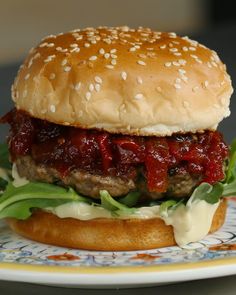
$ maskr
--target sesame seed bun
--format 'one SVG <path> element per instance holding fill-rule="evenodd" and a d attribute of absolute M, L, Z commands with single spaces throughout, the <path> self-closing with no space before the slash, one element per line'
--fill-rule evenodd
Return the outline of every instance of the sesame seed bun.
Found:
<path fill-rule="evenodd" d="M 215 129 L 220 121 L 229 114 L 229 100 L 233 90 L 229 76 L 224 65 L 215 52 L 198 43 L 186 37 L 180 37 L 173 33 L 163 33 L 141 28 L 134 30 L 126 27 L 106 28 L 89 28 L 47 37 L 35 48 L 31 50 L 23 65 L 20 69 L 12 88 L 12 97 L 18 109 L 28 112 L 31 116 L 59 124 L 88 128 L 94 128 L 106 130 L 113 133 L 165 136 L 177 132 L 194 132 L 209 129 Z"/>
<path fill-rule="evenodd" d="M 49 244 L 71 248 L 75 248 L 91 250 L 120 251 L 118 250 L 142 250 L 176 245 L 172 226 L 165 225 L 164 221 L 159 218 L 147 219 L 130 219 L 126 220 L 103 218 L 83 221 L 71 218 L 59 218 L 55 215 L 37 209 L 30 218 L 26 220 L 8 219 L 7 222 L 14 231 L 23 236 L 36 241 Z M 220 204 L 214 215 L 209 233 L 213 233 L 223 225 L 225 219 L 227 203 L 225 198 Z"/>

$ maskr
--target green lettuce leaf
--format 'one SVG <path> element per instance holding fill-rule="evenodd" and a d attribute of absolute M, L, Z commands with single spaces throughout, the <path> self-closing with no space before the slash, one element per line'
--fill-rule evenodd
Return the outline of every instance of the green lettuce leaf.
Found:
<path fill-rule="evenodd" d="M 22 202 L 23 200 L 42 199 L 46 199 L 50 200 L 52 199 L 88 202 L 88 199 L 80 196 L 71 188 L 67 189 L 54 185 L 45 183 L 37 182 L 30 182 L 24 185 L 19 187 L 14 187 L 13 182 L 9 182 L 4 192 L 0 198 L 0 212 L 5 208 L 10 205 L 17 202 Z"/>
<path fill-rule="evenodd" d="M 32 209 L 37 208 L 44 209 L 42 208 L 52 207 L 56 207 L 65 203 L 70 202 L 71 202 L 71 200 L 61 199 L 26 199 L 28 200 L 24 200 L 13 203 L 6 207 L 0 211 L 0 219 L 3 218 L 10 218 L 8 217 L 24 220 L 28 218 L 32 215 Z"/>
<path fill-rule="evenodd" d="M 119 198 L 119 202 L 129 207 L 133 207 L 138 204 L 137 203 L 140 197 L 141 193 L 137 191 L 135 192 L 131 192 L 129 193 L 125 196 L 121 198 Z"/>
<path fill-rule="evenodd" d="M 214 185 L 212 185 L 208 183 L 201 183 L 193 192 L 189 200 L 188 204 L 195 202 L 197 200 L 204 200 L 208 203 L 213 204 L 217 203 L 220 199 L 222 195 L 224 189 L 223 184 L 219 183 L 217 183 Z"/>
<path fill-rule="evenodd" d="M 136 208 L 130 208 L 123 204 L 119 202 L 112 198 L 108 191 L 104 190 L 101 190 L 100 192 L 101 202 L 101 206 L 106 209 L 110 211 L 115 215 L 126 214 L 131 214 L 135 212 L 136 210 Z"/>

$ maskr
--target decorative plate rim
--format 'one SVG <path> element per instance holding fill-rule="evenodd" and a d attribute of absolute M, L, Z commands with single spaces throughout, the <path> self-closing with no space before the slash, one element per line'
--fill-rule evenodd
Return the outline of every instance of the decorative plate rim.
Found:
<path fill-rule="evenodd" d="M 107 266 L 102 267 L 86 266 L 61 266 L 41 265 L 37 265 L 21 264 L 9 262 L 0 262 L 0 269 L 18 271 L 23 271 L 44 272 L 62 273 L 66 274 L 70 273 L 77 274 L 104 274 L 113 273 L 142 272 L 164 272 L 177 271 L 190 270 L 202 268 L 209 268 L 221 266 L 225 266 L 236 265 L 236 257 L 229 257 L 225 258 L 221 258 L 212 260 L 204 261 L 193 262 L 183 263 L 178 263 L 166 265 L 151 265 L 129 266 L 113 266 L 115 267 Z"/>

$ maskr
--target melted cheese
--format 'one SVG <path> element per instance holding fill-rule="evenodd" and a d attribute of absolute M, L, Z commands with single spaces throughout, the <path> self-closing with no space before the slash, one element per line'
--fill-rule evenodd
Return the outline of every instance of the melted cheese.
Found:
<path fill-rule="evenodd" d="M 202 200 L 191 203 L 192 202 L 188 202 L 187 205 L 181 205 L 174 210 L 169 210 L 168 215 L 164 216 L 160 215 L 160 206 L 144 207 L 139 208 L 135 213 L 127 215 L 123 214 L 115 218 L 124 219 L 138 218 L 142 219 L 159 218 L 163 219 L 166 225 L 172 225 L 176 242 L 180 247 L 192 242 L 198 241 L 206 236 L 210 229 L 213 217 L 216 210 L 219 205 L 219 202 L 213 205 Z M 114 218 L 109 211 L 101 207 L 96 206 L 92 206 L 86 203 L 70 202 L 54 208 L 47 208 L 47 210 L 61 218 L 65 218 L 70 217 L 81 220 L 88 220 L 96 218 Z"/>

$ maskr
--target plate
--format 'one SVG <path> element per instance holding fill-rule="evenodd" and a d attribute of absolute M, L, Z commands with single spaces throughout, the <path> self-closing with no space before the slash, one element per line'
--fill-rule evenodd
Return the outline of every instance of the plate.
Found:
<path fill-rule="evenodd" d="M 184 249 L 176 246 L 143 251 L 115 252 L 83 251 L 51 246 L 31 241 L 21 237 L 11 232 L 3 222 L 0 223 L 0 276 L 1 280 L 18 281 L 68 287 L 93 288 L 113 288 L 147 286 L 151 286 L 176 282 L 215 277 L 236 274 L 236 198 L 230 198 L 229 205 L 225 224 L 219 231 L 198 242 L 189 244 Z"/>

